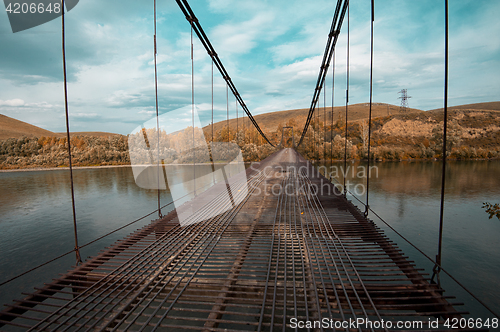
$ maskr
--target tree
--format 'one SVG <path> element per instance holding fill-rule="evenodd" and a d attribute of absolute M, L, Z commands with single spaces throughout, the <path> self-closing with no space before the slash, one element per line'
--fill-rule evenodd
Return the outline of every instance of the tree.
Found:
<path fill-rule="evenodd" d="M 368 140 L 369 128 L 368 124 L 366 120 L 362 120 L 360 124 L 360 130 L 363 148 L 363 153 L 366 153 L 368 146 Z"/>
<path fill-rule="evenodd" d="M 297 123 L 295 118 L 293 118 L 289 119 L 286 123 L 286 126 L 291 127 L 295 128 L 293 129 L 295 130 L 297 126 Z"/>
<path fill-rule="evenodd" d="M 451 154 L 452 148 L 459 146 L 461 140 L 462 132 L 462 128 L 454 119 L 448 123 L 447 128 L 447 155 Z M 443 140 L 443 123 L 435 127 L 432 132 L 432 138 L 436 143 L 435 149 L 437 153 L 442 152 Z"/>
<path fill-rule="evenodd" d="M 484 202 L 482 208 L 485 208 L 486 210 L 485 212 L 489 214 L 489 219 L 492 219 L 493 216 L 496 216 L 500 221 L 500 204 L 498 203 L 494 204 L 494 205 L 488 202 Z"/>

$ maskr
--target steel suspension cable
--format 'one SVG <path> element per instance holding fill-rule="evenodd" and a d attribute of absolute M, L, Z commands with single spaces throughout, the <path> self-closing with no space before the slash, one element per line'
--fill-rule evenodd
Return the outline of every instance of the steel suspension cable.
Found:
<path fill-rule="evenodd" d="M 195 119 L 194 112 L 195 114 L 194 85 L 194 55 L 193 34 L 193 30 L 191 27 L 191 40 L 190 38 L 191 46 L 191 84 L 192 118 L 192 138 L 193 160 L 193 176 L 194 192 L 196 197 L 196 155 L 195 132 Z"/>
<path fill-rule="evenodd" d="M 316 220 L 321 220 L 327 235 L 324 235 L 321 227 L 320 231 L 325 238 L 327 237 L 331 239 L 334 248 L 336 252 L 336 257 L 342 257 L 341 252 L 345 255 L 346 259 L 358 281 L 366 296 L 370 305 L 381 322 L 382 318 L 375 305 L 365 285 L 365 284 L 355 266 L 348 250 L 343 242 L 338 236 L 330 223 L 325 222 L 328 218 L 324 209 L 316 193 L 311 193 L 305 196 L 311 201 L 311 207 L 313 204 L 316 208 L 315 210 Z M 347 280 L 349 281 L 350 285 L 353 290 L 362 311 L 366 318 L 369 318 L 356 289 L 357 288 L 351 279 L 344 263 L 344 259 L 340 258 L 340 262 L 346 274 Z M 308 184 L 304 186 L 310 191 L 312 183 L 310 178 L 304 178 L 304 182 Z M 333 240 L 335 237 L 339 244 L 338 248 Z M 386 331 L 389 330 L 385 327 L 381 327 Z M 370 331 L 375 331 L 371 326 Z"/>
<path fill-rule="evenodd" d="M 158 212 L 158 209 L 153 211 L 122 226 L 98 237 L 78 247 L 66 252 L 43 263 L 38 265 L 15 276 L 11 278 L 0 283 L 0 287 L 13 281 L 25 275 L 38 269 L 51 263 L 72 253 L 77 249 L 81 249 L 86 247 L 113 234 L 146 218 Z M 172 201 L 160 207 L 162 209 L 189 196 L 195 192 L 193 190 L 174 201 Z M 203 187 L 204 188 L 213 184 L 211 182 Z"/>
<path fill-rule="evenodd" d="M 316 160 L 317 155 L 319 155 L 319 152 L 317 152 L 316 149 L 319 151 L 319 146 L 317 146 L 317 142 L 316 137 L 318 125 L 318 120 L 319 106 L 318 109 L 315 109 L 314 117 L 313 122 L 314 142 L 313 140 L 314 148 L 314 158 L 313 162 L 317 161 Z M 318 134 L 319 136 L 319 133 Z"/>
<path fill-rule="evenodd" d="M 66 63 L 65 40 L 65 16 L 64 9 L 65 4 L 64 0 L 61 0 L 62 4 L 62 46 L 63 73 L 64 83 L 65 112 L 66 126 L 66 131 L 68 151 L 70 178 L 72 205 L 73 223 L 75 246 L 74 250 L 76 257 L 76 264 L 78 265 L 82 263 L 78 243 L 78 236 L 76 214 L 75 201 L 74 188 L 73 173 L 72 164 L 71 145 L 70 138 L 69 117 L 68 102 L 67 79 Z"/>
<path fill-rule="evenodd" d="M 374 37 L 373 33 L 374 23 L 374 1 L 376 0 L 371 0 L 371 32 L 370 65 L 370 88 L 369 113 L 368 136 L 368 148 L 367 155 L 368 159 L 367 166 L 368 164 L 367 171 L 367 177 L 366 198 L 366 202 L 364 214 L 365 218 L 368 214 L 369 210 L 369 195 L 370 173 L 370 158 L 371 136 L 372 114 L 372 107 L 373 85 L 373 69 L 374 47 Z"/>
<path fill-rule="evenodd" d="M 267 143 L 274 147 L 274 146 L 261 129 L 249 110 L 238 91 L 218 56 L 195 15 L 188 3 L 187 0 L 176 0 L 178 5 L 206 50 L 208 54 L 212 59 L 223 78 L 226 82 L 229 88 L 248 117 L 261 136 L 264 138 Z"/>
<path fill-rule="evenodd" d="M 323 135 L 323 161 L 327 160 L 326 159 L 326 116 L 326 79 L 323 83 L 323 87 L 324 105 L 323 109 L 324 113 Z"/>
<path fill-rule="evenodd" d="M 300 140 L 297 146 L 301 145 L 306 134 L 311 121 L 313 118 L 315 109 L 319 99 L 319 95 L 329 67 L 338 38 L 342 24 L 349 2 L 348 0 L 338 0 L 332 21 L 332 23 L 326 46 L 315 89 L 306 121 Z"/>
<path fill-rule="evenodd" d="M 487 305 L 466 287 L 454 277 L 451 273 L 446 270 L 439 264 L 404 236 L 400 233 L 392 226 L 371 208 L 369 209 L 372 213 L 390 229 L 421 254 L 437 267 L 455 282 L 470 295 L 479 303 L 491 313 L 498 318 L 500 318 L 500 314 L 497 313 Z M 355 199 L 362 205 L 366 204 L 360 200 L 355 194 L 348 190 L 349 194 Z M 340 185 L 340 182 L 336 182 Z"/>
<path fill-rule="evenodd" d="M 444 105 L 443 136 L 442 159 L 442 180 L 441 187 L 440 210 L 439 236 L 438 241 L 438 252 L 436 258 L 436 265 L 434 268 L 432 279 L 436 276 L 438 285 L 440 285 L 440 278 L 439 274 L 442 264 L 442 243 L 444 216 L 444 206 L 445 188 L 446 172 L 447 150 L 447 120 L 448 116 L 447 112 L 448 104 L 448 68 L 449 46 L 449 24 L 448 0 L 445 0 L 445 55 L 444 60 L 445 64 L 444 83 Z"/>
<path fill-rule="evenodd" d="M 126 288 L 122 287 L 125 281 L 121 279 L 117 279 L 110 285 L 106 282 L 95 288 L 89 293 L 82 293 L 76 297 L 81 300 L 75 304 L 71 302 L 67 302 L 66 304 L 59 308 L 49 316 L 39 322 L 34 328 L 39 326 L 53 316 L 61 312 L 61 310 L 71 310 L 75 308 L 75 305 L 80 304 L 83 297 L 88 298 L 98 292 L 97 297 L 109 291 L 110 287 L 116 286 L 119 282 L 118 288 L 122 288 L 117 295 L 125 291 Z M 193 231 L 193 228 L 184 228 L 184 230 L 179 234 L 180 236 L 172 238 L 168 241 L 160 246 L 160 248 L 155 248 L 154 243 L 146 247 L 144 250 L 152 252 L 145 260 L 142 260 L 138 263 L 143 266 L 149 262 L 154 261 L 158 262 L 159 259 L 157 253 L 159 251 L 174 247 L 179 243 L 179 238 L 183 238 L 185 234 Z M 133 272 L 135 271 L 129 269 L 134 263 L 141 259 L 141 255 L 138 253 L 129 259 L 125 264 L 118 267 L 110 273 L 120 273 L 123 278 L 128 278 L 125 280 L 131 280 L 136 283 L 132 289 L 128 289 L 128 294 L 135 290 L 141 283 L 136 282 L 142 277 Z M 94 308 L 98 305 L 100 301 L 98 302 L 92 301 Z M 197 236 L 198 232 L 195 231 L 191 232 Z M 66 321 L 76 314 L 74 312 Z M 164 238 L 169 235 L 164 234 L 161 238 Z M 140 293 L 136 293 L 136 298 L 139 294 Z M 203 223 L 199 223 L 198 225 L 203 225 Z M 101 311 L 95 311 L 95 314 Z M 89 317 L 87 314 L 83 317 Z M 123 306 L 121 310 L 125 310 Z M 256 177 L 254 176 L 251 180 L 252 180 Z M 148 282 L 151 283 L 153 279 Z M 176 258 L 175 256 L 170 259 Z M 153 253 L 152 250 L 156 250 Z M 178 260 L 176 264 L 179 264 Z M 116 301 L 114 305 L 116 307 Z M 83 306 L 87 306 L 89 303 Z"/>
<path fill-rule="evenodd" d="M 230 138 L 229 121 L 229 109 L 228 92 L 228 86 L 226 83 L 226 108 L 227 114 L 226 121 L 227 129 L 228 143 L 230 142 Z"/>
<path fill-rule="evenodd" d="M 344 161 L 344 169 L 343 186 L 343 190 L 344 196 L 346 196 L 347 190 L 346 186 L 347 164 L 347 150 L 348 128 L 348 114 L 349 92 L 349 67 L 350 53 L 349 55 L 350 47 L 350 21 L 349 6 L 348 4 L 347 13 L 347 50 L 346 81 L 346 94 L 345 117 L 345 138 Z"/>
<path fill-rule="evenodd" d="M 157 41 L 156 39 L 157 29 L 156 0 L 154 0 L 154 58 L 155 80 L 155 100 L 156 120 L 157 142 L 157 189 L 158 211 L 158 217 L 162 219 L 161 207 L 160 209 L 161 204 L 160 195 L 160 151 L 159 153 L 160 147 L 160 135 L 159 118 L 158 95 L 158 90 L 157 67 Z"/>
<path fill-rule="evenodd" d="M 316 132 L 314 126 L 315 128 L 315 118 L 313 118 L 313 127 L 312 125 L 313 133 L 313 163 L 314 161 L 315 156 L 316 140 Z M 313 117 L 314 115 L 315 109 L 313 112 Z"/>
<path fill-rule="evenodd" d="M 332 98 L 331 117 L 331 128 L 330 132 L 331 154 L 331 165 L 333 165 L 333 129 L 334 109 L 334 95 L 335 75 L 335 52 L 334 52 L 332 60 Z"/>
<path fill-rule="evenodd" d="M 245 119 L 244 115 L 242 118 L 243 134 L 243 145 L 245 145 L 246 135 Z"/>
<path fill-rule="evenodd" d="M 214 140 L 214 77 L 213 73 L 214 65 L 213 59 L 212 58 L 211 75 L 211 91 L 212 103 L 211 108 L 212 106 L 211 113 L 211 118 L 212 136 L 212 144 Z"/>
<path fill-rule="evenodd" d="M 236 140 L 238 143 L 238 131 L 239 127 L 238 122 L 238 105 L 237 100 L 235 100 L 236 116 Z"/>

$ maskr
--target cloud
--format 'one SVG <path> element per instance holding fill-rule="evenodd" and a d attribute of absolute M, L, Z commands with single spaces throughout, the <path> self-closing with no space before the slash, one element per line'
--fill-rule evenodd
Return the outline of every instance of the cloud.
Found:
<path fill-rule="evenodd" d="M 72 112 L 71 114 L 70 112 L 70 118 L 73 119 L 77 119 L 81 121 L 92 121 L 101 117 L 99 114 L 95 113 L 76 112 Z"/>
<path fill-rule="evenodd" d="M 20 99 L 11 99 L 13 100 L 8 100 L 4 101 L 0 100 L 0 106 L 1 106 L 20 107 L 25 105 L 25 104 L 24 100 Z"/>
<path fill-rule="evenodd" d="M 285 109 L 309 107 L 330 26 L 335 3 L 325 0 L 312 2 L 282 0 L 266 1 L 207 0 L 192 3 L 192 7 L 245 102 L 254 114 Z M 99 130 L 126 133 L 154 109 L 155 103 L 153 55 L 153 19 L 151 7 L 134 0 L 121 0 L 119 7 L 113 2 L 86 0 L 67 15 L 67 44 L 68 94 L 72 126 L 82 130 Z M 443 5 L 430 1 L 402 2 L 398 0 L 381 0 L 376 2 L 374 81 L 374 101 L 398 104 L 399 89 L 406 88 L 411 96 L 410 106 L 427 109 L 441 107 L 443 91 Z M 2 112 L 28 122 L 46 123 L 49 130 L 64 131 L 60 20 L 55 20 L 39 27 L 12 35 L 8 24 L 0 24 L 0 104 Z M 476 2 L 458 0 L 450 3 L 450 99 L 464 103 L 497 100 L 500 81 L 500 39 L 490 37 L 500 34 L 500 1 Z M 160 114 L 191 104 L 190 26 L 174 1 L 158 3 L 158 93 Z M 367 102 L 369 89 L 370 0 L 351 2 L 351 19 L 350 103 Z M 199 107 L 200 119 L 208 123 L 211 119 L 211 59 L 195 36 L 194 48 L 195 102 Z M 336 51 L 335 101 L 337 105 L 345 102 L 346 48 L 346 22 L 345 20 Z M 226 85 L 215 67 L 214 80 L 214 119 L 226 118 Z M 229 95 L 230 116 L 235 117 L 234 97 Z M 327 92 L 331 95 L 331 71 L 327 81 Z"/>
<path fill-rule="evenodd" d="M 247 53 L 255 47 L 256 47 L 260 38 L 265 38 L 271 33 L 270 29 L 274 22 L 274 14 L 271 12 L 264 12 L 256 15 L 249 20 L 235 23 L 224 23 L 216 27 L 212 32 L 214 43 L 217 47 L 218 53 L 226 55 Z"/>
<path fill-rule="evenodd" d="M 152 116 L 156 114 L 156 110 L 148 110 L 144 109 L 140 111 L 139 110 L 139 114 L 145 114 L 149 116 Z"/>

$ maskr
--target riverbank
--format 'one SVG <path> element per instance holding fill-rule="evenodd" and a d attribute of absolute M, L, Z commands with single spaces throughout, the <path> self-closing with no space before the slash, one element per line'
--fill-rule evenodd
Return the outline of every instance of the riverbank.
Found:
<path fill-rule="evenodd" d="M 496 310 L 500 310 L 500 293 L 496 287 L 500 274 L 500 221 L 490 218 L 481 206 L 487 201 L 496 202 L 500 200 L 500 162 L 496 161 L 449 162 L 447 176 L 443 252 L 447 270 Z M 73 248 L 74 235 L 72 231 L 69 175 L 65 172 L 35 172 L 1 173 L 0 189 L 2 221 L 0 225 L 0 252 L 6 252 L 0 259 L 0 269 L 5 280 L 27 269 Z M 439 220 L 441 173 L 441 162 L 377 163 L 378 172 L 372 172 L 370 183 L 370 207 L 419 248 L 430 255 L 435 253 Z M 86 243 L 157 209 L 157 191 L 139 188 L 136 184 L 132 172 L 124 165 L 120 167 L 97 167 L 101 169 L 77 172 L 75 189 L 79 242 Z M 43 280 L 49 280 L 57 273 L 64 273 L 74 262 L 74 255 L 69 255 L 66 260 L 59 261 L 17 280 L 0 292 L 0 302 L 5 303 L 17 298 L 21 292 L 29 292 Z M 142 222 L 134 225 L 88 247 L 82 249 L 82 257 L 97 255 L 101 249 L 126 236 L 132 231 L 152 221 L 147 218 Z M 433 266 L 400 239 L 391 231 L 387 231 L 390 238 L 421 267 L 431 274 Z M 364 201 L 365 193 L 361 189 L 367 179 L 350 171 L 346 174 L 353 193 L 360 192 L 358 198 Z M 465 302 L 467 297 L 445 279 L 443 283 L 448 293 L 459 296 L 458 302 Z M 160 191 L 162 205 L 171 201 L 168 190 Z M 487 318 L 487 313 L 467 308 L 476 317 Z M 179 173 L 179 179 L 187 178 L 191 173 L 188 169 Z M 377 226 L 384 227 L 382 223 L 370 213 Z"/>
<path fill-rule="evenodd" d="M 59 167 L 48 167 L 22 168 L 4 169 L 0 169 L 0 173 L 13 172 L 19 172 L 42 171 L 48 171 L 65 170 L 69 170 L 69 166 L 61 166 Z M 101 169 L 110 168 L 127 167 L 131 167 L 130 163 L 127 165 L 104 165 L 82 166 L 73 166 L 73 170 L 86 169 Z"/>
<path fill-rule="evenodd" d="M 30 167 L 18 168 L 0 169 L 0 173 L 11 172 L 47 171 L 64 170 L 69 170 L 69 166 L 60 166 L 56 167 Z M 437 162 L 442 160 L 439 158 L 408 158 L 396 160 L 392 159 L 388 160 L 375 159 L 370 161 L 377 163 L 392 162 L 390 163 L 399 162 L 430 162 L 428 161 Z M 77 166 L 73 166 L 73 170 L 88 169 L 99 169 L 123 167 L 133 167 L 129 164 L 118 164 L 114 165 L 99 165 Z M 448 161 L 496 161 L 500 160 L 500 157 L 490 158 L 461 159 L 457 158 L 450 158 L 449 156 Z M 333 158 L 333 159 L 309 160 L 314 164 L 324 164 L 332 161 L 336 163 L 345 161 L 342 159 Z M 357 158 L 355 159 L 348 159 L 347 162 L 367 162 L 367 160 Z M 190 166 L 194 164 L 168 164 L 163 166 Z M 246 164 L 250 164 L 253 162 L 243 162 Z M 195 165 L 204 165 L 202 162 Z"/>
<path fill-rule="evenodd" d="M 65 170 L 69 170 L 69 166 L 60 166 L 58 167 L 34 167 L 18 168 L 4 169 L 0 169 L 0 173 L 9 172 L 18 172 L 41 171 L 46 171 Z M 116 165 L 100 165 L 78 166 L 72 166 L 73 170 L 90 169 L 103 169 L 108 168 L 129 167 L 133 166 L 129 164 L 118 164 Z M 191 164 L 184 163 L 182 164 L 163 164 L 162 166 L 166 167 L 171 166 L 190 166 L 197 165 L 195 166 L 208 165 L 212 165 L 212 163 L 205 163 Z M 215 162 L 214 165 L 224 165 L 227 163 L 221 162 Z M 254 162 L 244 162 L 245 165 L 249 165 Z"/>

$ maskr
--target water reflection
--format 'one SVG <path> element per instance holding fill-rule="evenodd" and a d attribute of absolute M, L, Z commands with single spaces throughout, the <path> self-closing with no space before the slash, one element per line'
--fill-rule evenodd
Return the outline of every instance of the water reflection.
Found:
<path fill-rule="evenodd" d="M 500 161 L 474 161 L 470 162 L 450 162 L 447 169 L 447 181 L 443 257 L 444 266 L 496 310 L 500 312 L 500 292 L 496 286 L 500 273 L 500 221 L 489 218 L 481 207 L 483 201 L 500 202 Z M 68 171 L 64 170 L 48 171 L 0 173 L 0 280 L 4 280 L 73 248 L 73 231 Z M 440 172 L 440 162 L 393 163 L 377 163 L 378 177 L 374 175 L 370 187 L 370 206 L 400 232 L 432 257 L 436 254 L 439 216 Z M 140 189 L 135 183 L 131 168 L 127 167 L 84 169 L 75 170 L 75 184 L 76 204 L 80 242 L 85 243 L 157 208 L 157 190 Z M 65 271 L 74 263 L 74 257 L 70 256 L 0 289 L 0 303 L 5 303 Z M 94 255 L 102 248 L 150 222 L 151 217 L 141 222 L 83 250 L 82 257 Z M 419 267 L 432 268 L 423 258 L 375 218 L 370 216 L 399 246 Z M 186 174 L 189 164 L 172 169 L 182 180 L 191 177 Z M 452 282 L 444 286 L 450 294 L 458 295 L 460 291 Z M 170 192 L 166 190 L 160 193 L 163 205 L 171 201 Z M 357 184 L 364 184 L 366 179 L 353 177 L 350 172 L 346 178 Z M 200 166 L 199 174 L 208 174 L 210 166 Z M 343 166 L 343 162 L 325 166 Z M 463 298 L 463 302 L 470 303 L 470 298 Z M 482 318 L 487 314 L 479 310 Z M 355 162 L 356 167 L 364 164 Z M 183 188 L 187 193 L 191 188 Z"/>
<path fill-rule="evenodd" d="M 8 172 L 0 173 L 0 264 L 0 280 L 5 280 L 32 267 L 70 250 L 74 247 L 73 228 L 69 180 L 69 172 L 65 170 L 50 170 L 52 171 Z M 140 189 L 135 183 L 130 167 L 118 167 L 95 169 L 76 169 L 74 173 L 76 208 L 79 240 L 82 245 L 137 218 L 147 214 L 157 208 L 157 190 Z M 19 295 L 21 291 L 30 291 L 34 286 L 47 281 L 56 276 L 56 272 L 65 272 L 74 262 L 75 257 L 71 256 L 0 289 L 0 302 L 4 303 Z M 94 255 L 102 248 L 110 244 L 136 229 L 150 222 L 154 216 L 142 221 L 130 228 L 121 231 L 104 240 L 82 250 L 82 258 Z M 166 204 L 172 200 L 168 191 L 161 191 L 161 204 Z"/>
<path fill-rule="evenodd" d="M 68 170 L 49 170 L 51 171 L 0 172 L 0 281 L 6 280 L 37 265 L 73 249 L 74 241 L 69 176 Z M 143 189 L 136 185 L 131 167 L 112 167 L 114 168 L 75 169 L 74 174 L 75 192 L 79 242 L 83 244 L 149 213 L 157 209 L 157 190 Z M 74 256 L 71 255 L 0 289 L 0 304 L 6 303 L 46 281 L 69 269 L 74 262 Z M 157 215 L 153 215 L 82 250 L 82 259 L 97 254 L 99 250 L 150 222 Z M 170 166 L 169 171 L 182 182 L 187 179 L 192 179 L 192 166 L 188 165 Z M 231 165 L 215 164 L 216 170 L 226 166 L 229 173 L 233 175 L 240 170 L 240 165 Z M 165 205 L 173 200 L 168 188 L 161 191 L 161 204 Z M 197 175 L 212 173 L 212 165 L 197 165 Z M 211 179 L 199 180 L 196 185 L 199 190 Z M 187 194 L 192 192 L 194 188 L 185 185 L 182 192 Z M 165 215 L 174 208 L 172 204 L 162 210 Z M 184 200 L 189 200 L 192 195 L 188 195 Z"/>
<path fill-rule="evenodd" d="M 420 162 L 388 162 L 372 164 L 371 175 L 371 188 L 375 191 L 390 193 L 394 194 L 401 193 L 418 196 L 428 196 L 435 197 L 440 195 L 442 166 L 441 162 L 422 161 Z M 486 191 L 496 192 L 500 184 L 500 161 L 448 161 L 446 171 L 446 181 L 447 195 L 463 197 L 470 195 L 481 194 Z M 338 162 L 323 164 L 331 174 L 338 175 L 337 180 L 342 183 L 344 172 L 347 179 L 356 184 L 366 183 L 366 177 L 360 177 L 360 167 L 367 167 L 365 162 L 348 162 L 346 172 L 343 171 L 343 162 Z"/>
<path fill-rule="evenodd" d="M 500 161 L 449 161 L 446 170 L 446 182 L 443 243 L 443 266 L 497 311 L 500 311 L 500 291 L 496 285 L 499 281 L 500 269 L 500 221 L 496 219 L 489 219 L 481 204 L 486 201 L 500 202 Z M 375 163 L 378 169 L 378 177 L 375 171 L 370 180 L 370 207 L 397 230 L 431 257 L 435 257 L 437 250 L 439 219 L 442 163 L 430 162 L 393 162 Z M 425 267 L 429 272 L 432 267 L 427 260 L 406 243 L 371 214 L 370 216 L 407 255 L 421 267 Z M 462 298 L 465 303 L 472 304 L 468 309 L 487 317 L 488 313 L 467 295 Z M 443 287 L 455 295 L 465 294 L 456 284 L 450 282 Z M 346 176 L 346 180 L 354 184 L 366 184 L 366 178 L 353 177 L 351 171 Z M 343 167 L 343 162 L 323 165 L 329 167 Z M 356 197 L 365 203 L 365 193 L 359 193 Z M 347 164 L 355 167 L 367 165 L 358 162 Z M 347 196 L 357 205 L 361 206 L 351 195 Z M 343 184 L 343 176 L 339 175 L 336 180 Z"/>

